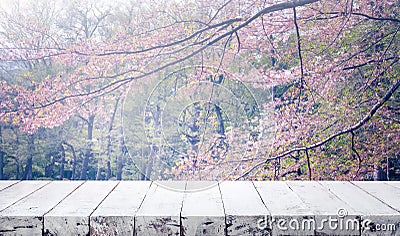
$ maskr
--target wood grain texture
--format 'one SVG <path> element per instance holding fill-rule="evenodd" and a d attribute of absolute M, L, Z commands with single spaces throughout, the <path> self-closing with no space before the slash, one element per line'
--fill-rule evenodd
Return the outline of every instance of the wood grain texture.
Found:
<path fill-rule="evenodd" d="M 387 182 L 383 182 L 389 185 L 393 186 L 397 188 L 400 188 L 400 181 L 385 181 Z"/>
<path fill-rule="evenodd" d="M 400 235 L 400 182 L 344 182 L 318 181 L 257 182 L 245 181 L 241 182 L 189 181 L 171 181 L 161 182 L 139 181 L 53 181 L 0 181 L 0 235 L 217 235 Z M 338 210 L 343 210 L 346 215 L 340 215 Z"/>
<path fill-rule="evenodd" d="M 361 233 L 358 229 L 350 227 L 339 227 L 340 223 L 358 224 L 359 218 L 356 212 L 352 207 L 322 186 L 322 185 L 314 181 L 288 181 L 287 184 L 300 199 L 304 202 L 304 206 L 314 213 L 315 229 L 316 234 L 339 235 L 358 235 Z"/>
<path fill-rule="evenodd" d="M 11 186 L 19 182 L 20 181 L 8 180 L 1 180 L 0 183 L 0 191 L 2 191 L 3 189 L 7 189 L 6 188 Z"/>
<path fill-rule="evenodd" d="M 302 227 L 293 229 L 287 225 L 292 221 L 295 221 L 301 223 L 310 220 L 314 220 L 314 214 L 297 195 L 289 188 L 285 182 L 275 181 L 260 182 L 254 181 L 254 186 L 255 186 L 271 216 L 270 218 L 265 218 L 261 225 L 262 227 L 269 228 L 273 235 L 309 235 L 314 234 L 314 230 L 307 227 Z"/>
<path fill-rule="evenodd" d="M 182 235 L 225 235 L 225 215 L 224 208 L 218 184 L 213 181 L 191 181 L 187 183 L 186 190 L 184 197 L 181 215 L 182 231 Z"/>
<path fill-rule="evenodd" d="M 89 217 L 97 207 L 106 197 L 119 182 L 113 181 L 87 181 L 74 191 L 58 205 L 54 207 L 51 211 L 44 216 L 44 235 L 89 235 Z"/>
<path fill-rule="evenodd" d="M 43 216 L 67 196 L 83 182 L 77 181 L 72 182 L 68 181 L 58 182 L 55 181 L 39 189 L 20 201 L 0 212 L 0 234 L 9 235 L 41 235 L 43 227 Z"/>
<path fill-rule="evenodd" d="M 269 231 L 258 226 L 258 222 L 259 220 L 269 216 L 270 214 L 261 199 L 252 182 L 246 181 L 235 182 L 225 181 L 219 184 L 226 217 L 226 225 L 227 235 L 266 235 Z"/>
<path fill-rule="evenodd" d="M 181 232 L 180 227 L 180 213 L 182 206 L 183 197 L 184 193 L 181 191 L 185 189 L 186 182 L 178 182 L 164 182 L 160 183 L 154 182 L 147 193 L 145 198 L 135 217 L 135 235 L 180 235 Z"/>
<path fill-rule="evenodd" d="M 376 225 L 391 224 L 400 225 L 400 213 L 390 207 L 371 195 L 364 191 L 360 188 L 349 182 L 321 181 L 320 183 L 324 186 L 331 192 L 337 196 L 342 200 L 355 209 L 356 214 L 360 216 L 360 229 L 362 235 L 382 235 L 382 232 L 378 231 Z M 390 233 L 395 233 L 400 234 L 398 227 L 397 228 Z"/>
<path fill-rule="evenodd" d="M 50 183 L 50 181 L 22 181 L 7 188 L 0 191 L 0 211 L 4 210 L 6 208 L 15 203 L 34 192 L 46 185 Z"/>
<path fill-rule="evenodd" d="M 134 217 L 143 201 L 146 194 L 150 187 L 151 183 L 150 181 L 132 181 L 126 182 L 122 181 L 97 208 L 90 217 L 90 235 L 134 235 Z"/>
<path fill-rule="evenodd" d="M 395 185 L 399 183 L 394 183 L 388 184 L 385 182 L 370 182 L 354 181 L 356 182 L 352 182 L 352 183 L 378 199 L 383 202 L 387 205 L 393 208 L 398 211 L 400 211 L 400 188 L 395 187 Z"/>

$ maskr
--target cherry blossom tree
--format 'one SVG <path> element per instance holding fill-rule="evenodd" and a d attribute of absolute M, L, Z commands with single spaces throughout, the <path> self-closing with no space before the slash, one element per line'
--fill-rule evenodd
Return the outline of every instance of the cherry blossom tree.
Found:
<path fill-rule="evenodd" d="M 3 68 L 0 97 L 1 121 L 32 135 L 42 128 L 50 128 L 63 125 L 73 116 L 80 115 L 88 124 L 87 141 L 93 140 L 89 130 L 93 129 L 95 116 L 104 121 L 114 120 L 115 109 L 105 112 L 98 110 L 101 104 L 112 102 L 112 97 L 120 97 L 134 81 L 165 78 L 189 64 L 195 66 L 211 63 L 216 67 L 215 71 L 196 76 L 197 70 L 184 70 L 190 81 L 211 81 L 214 85 L 220 75 L 230 79 L 240 74 L 242 82 L 248 83 L 257 91 L 274 92 L 272 101 L 261 96 L 258 109 L 261 114 L 274 113 L 265 120 L 249 116 L 243 121 L 258 124 L 251 133 L 264 133 L 265 123 L 274 126 L 273 138 L 249 138 L 235 127 L 227 133 L 229 125 L 217 105 L 209 103 L 199 103 L 185 110 L 187 114 L 181 116 L 183 139 L 193 141 L 189 149 L 196 151 L 200 147 L 194 140 L 201 128 L 189 114 L 197 114 L 197 118 L 214 121 L 218 144 L 212 155 L 224 156 L 223 139 L 231 134 L 231 142 L 248 150 L 245 156 L 236 151 L 217 161 L 209 156 L 168 160 L 170 169 L 158 173 L 146 170 L 147 177 L 164 178 L 198 178 L 210 174 L 209 178 L 254 179 L 369 179 L 374 171 L 386 165 L 388 157 L 397 157 L 399 153 L 399 69 L 399 1 L 337 0 L 333 1 L 311 0 L 276 1 L 215 1 L 203 0 L 199 1 L 131 1 L 126 9 L 102 8 L 91 2 L 76 8 L 71 4 L 72 23 L 60 26 L 56 18 L 58 11 L 48 11 L 38 20 L 28 15 L 3 12 L 0 62 Z M 240 73 L 244 64 L 232 66 L 224 74 L 219 70 L 237 57 L 243 58 L 257 73 Z M 167 153 L 157 141 L 160 136 L 152 135 L 149 140 L 153 154 L 165 157 Z M 80 177 L 85 180 L 86 170 L 93 149 L 89 147 L 86 151 Z M 158 123 L 157 115 L 149 104 L 149 124 Z M 119 148 L 125 149 L 125 143 L 121 140 Z M 185 92 L 188 98 L 194 88 Z M 206 163 L 200 169 L 198 160 Z M 148 165 L 146 169 L 151 170 L 154 166 Z M 212 140 L 210 132 L 207 140 Z"/>

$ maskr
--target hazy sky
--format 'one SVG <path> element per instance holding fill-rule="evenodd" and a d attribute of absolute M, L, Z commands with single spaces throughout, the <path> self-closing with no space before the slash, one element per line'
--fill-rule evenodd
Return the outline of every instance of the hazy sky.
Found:
<path fill-rule="evenodd" d="M 26 6 L 39 1 L 44 2 L 51 4 L 55 3 L 55 5 L 61 8 L 67 4 L 71 4 L 72 0 L 45 0 L 47 1 L 39 0 L 0 0 L 0 8 L 4 9 L 4 10 L 8 11 L 14 6 L 19 4 L 20 8 L 22 8 L 22 9 Z M 96 3 L 96 5 L 100 3 L 102 5 L 114 5 L 123 4 L 124 0 L 80 0 L 79 2 L 85 1 L 88 2 L 92 2 Z"/>

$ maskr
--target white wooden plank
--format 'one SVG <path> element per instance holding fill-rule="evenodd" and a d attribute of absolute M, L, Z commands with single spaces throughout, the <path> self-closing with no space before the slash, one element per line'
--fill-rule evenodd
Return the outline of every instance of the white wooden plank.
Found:
<path fill-rule="evenodd" d="M 9 235 L 41 235 L 43 227 L 43 215 L 49 211 L 59 203 L 63 199 L 75 189 L 84 182 L 73 181 L 75 182 L 67 181 L 55 181 L 45 186 L 13 205 L 1 212 L 0 213 L 0 234 Z"/>
<path fill-rule="evenodd" d="M 186 190 L 183 202 L 182 212 L 181 213 L 182 235 L 225 235 L 225 217 L 224 208 L 219 188 L 216 182 L 210 181 L 189 181 L 186 186 Z"/>
<path fill-rule="evenodd" d="M 362 235 L 381 235 L 382 232 L 377 229 L 376 225 L 387 225 L 394 224 L 400 226 L 400 213 L 394 210 L 371 195 L 367 193 L 358 187 L 354 185 L 349 182 L 335 181 L 321 181 L 320 183 L 328 189 L 342 200 L 351 206 L 356 210 L 357 214 L 361 216 L 361 231 Z M 399 230 L 397 233 L 400 234 Z"/>
<path fill-rule="evenodd" d="M 121 181 L 118 185 L 98 207 L 92 214 L 90 218 L 90 235 L 134 235 L 134 217 L 143 201 L 146 194 L 150 187 L 151 183 L 150 181 Z"/>
<path fill-rule="evenodd" d="M 383 182 L 374 182 L 353 181 L 352 183 L 364 190 L 375 197 L 398 211 L 400 211 L 400 188 L 395 187 L 390 184 L 387 184 Z"/>
<path fill-rule="evenodd" d="M 251 186 L 251 182 L 223 182 L 218 185 L 214 182 L 166 182 L 149 187 L 150 182 L 87 182 L 77 188 L 83 182 L 70 182 L 24 181 L 16 183 L 13 181 L 2 186 L 9 186 L 0 191 L 0 228 L 0 235 L 41 235 L 43 224 L 45 234 L 54 235 L 87 235 L 90 231 L 91 235 L 132 235 L 134 224 L 137 228 L 135 235 L 225 235 L 283 235 L 321 234 L 336 235 L 356 235 L 361 232 L 348 231 L 348 221 L 361 217 L 361 222 L 370 223 L 370 227 L 362 228 L 362 235 L 400 235 L 400 182 L 254 182 L 255 189 Z M 315 223 L 316 231 L 304 231 L 301 225 L 298 231 L 283 230 L 282 226 L 290 227 L 291 220 L 301 223 L 312 219 Z M 263 216 L 267 215 L 267 226 L 263 232 L 251 231 Z M 345 209 L 349 215 L 343 218 L 337 216 L 338 209 Z M 278 226 L 275 220 L 286 219 L 286 225 Z M 390 228 L 385 231 L 374 231 L 378 225 Z M 329 226 L 329 220 L 333 226 L 337 225 L 336 230 Z M 320 226 L 325 219 L 324 228 Z"/>
<path fill-rule="evenodd" d="M 186 182 L 188 181 L 154 181 L 153 184 L 157 185 L 162 188 L 173 191 L 174 192 L 185 192 L 186 186 Z"/>
<path fill-rule="evenodd" d="M 0 191 L 0 211 L 1 211 L 20 200 L 29 195 L 33 192 L 50 183 L 50 181 L 22 181 L 7 188 L 2 191 Z"/>
<path fill-rule="evenodd" d="M 227 235 L 268 235 L 268 229 L 262 229 L 258 224 L 259 220 L 269 216 L 270 214 L 261 199 L 252 182 L 248 181 L 223 181 L 219 185 L 226 217 L 226 227 Z"/>
<path fill-rule="evenodd" d="M 400 214 L 400 213 L 392 209 L 374 197 L 355 185 L 349 182 L 335 181 L 320 181 L 319 183 L 324 186 L 338 197 L 353 207 L 356 211 L 366 215 L 373 214 L 389 215 L 394 214 Z"/>
<path fill-rule="evenodd" d="M 288 181 L 287 184 L 299 197 L 310 210 L 314 212 L 314 219 L 316 224 L 315 230 L 316 234 L 341 235 L 359 235 L 360 231 L 354 227 L 354 228 L 341 226 L 345 223 L 348 222 L 352 224 L 357 224 L 359 221 L 359 217 L 354 209 L 349 205 L 330 192 L 316 181 Z"/>
<path fill-rule="evenodd" d="M 0 191 L 3 191 L 1 190 L 8 188 L 6 187 L 10 187 L 10 186 L 15 184 L 19 182 L 20 181 L 12 180 L 0 180 Z"/>
<path fill-rule="evenodd" d="M 400 181 L 385 181 L 384 183 L 391 185 L 395 187 L 400 188 Z"/>
<path fill-rule="evenodd" d="M 159 182 L 153 182 L 143 202 L 135 216 L 135 235 L 180 235 L 180 211 L 182 207 L 183 195 L 185 194 L 181 191 L 173 191 L 176 190 L 181 190 L 185 189 L 186 182 L 182 181 L 177 181 L 169 182 L 165 181 L 160 184 Z"/>
<path fill-rule="evenodd" d="M 44 233 L 48 235 L 89 235 L 89 216 L 101 202 L 119 182 L 113 181 L 87 181 L 78 188 L 48 213 L 44 217 Z"/>
<path fill-rule="evenodd" d="M 310 235 L 314 234 L 314 228 L 310 227 L 293 227 L 289 226 L 290 222 L 298 222 L 307 226 L 306 223 L 314 220 L 314 214 L 294 192 L 289 188 L 285 182 L 279 181 L 257 182 L 259 181 L 254 181 L 253 183 L 261 197 L 265 205 L 271 214 L 271 218 L 265 218 L 261 221 L 258 221 L 260 228 L 272 229 L 272 235 Z"/>

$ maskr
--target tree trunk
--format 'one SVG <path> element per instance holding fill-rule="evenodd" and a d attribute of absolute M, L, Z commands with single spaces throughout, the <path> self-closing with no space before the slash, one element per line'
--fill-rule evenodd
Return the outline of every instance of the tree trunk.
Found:
<path fill-rule="evenodd" d="M 111 159 L 112 145 L 111 132 L 113 128 L 113 124 L 115 119 L 115 117 L 117 110 L 120 98 L 119 96 L 116 101 L 112 115 L 110 122 L 108 133 L 108 137 L 107 152 L 107 161 L 106 165 L 107 167 L 106 174 L 106 178 L 107 180 L 111 178 Z"/>
<path fill-rule="evenodd" d="M 145 176 L 145 180 L 149 181 L 151 176 L 153 165 L 153 160 L 154 162 L 153 155 L 154 154 L 150 154 L 147 165 L 146 175 Z"/>
<path fill-rule="evenodd" d="M 3 180 L 4 178 L 3 170 L 4 164 L 4 159 L 3 161 L 4 157 L 3 145 L 2 136 L 2 127 L 0 123 L 0 180 Z"/>
<path fill-rule="evenodd" d="M 121 180 L 122 178 L 123 163 L 121 162 L 123 162 L 122 159 L 123 159 L 121 155 L 119 155 L 117 159 L 117 176 L 116 174 L 117 180 Z"/>
<path fill-rule="evenodd" d="M 215 105 L 215 109 L 219 125 L 218 132 L 219 135 L 224 136 L 225 134 L 225 130 L 224 121 L 222 115 L 221 108 L 217 105 Z"/>
<path fill-rule="evenodd" d="M 19 168 L 19 161 L 17 157 L 13 156 L 9 156 L 9 158 L 14 159 L 15 167 L 16 168 L 15 171 L 16 174 L 14 175 L 16 176 L 15 179 L 18 180 L 19 178 L 19 171 L 20 173 Z"/>
<path fill-rule="evenodd" d="M 98 158 L 97 169 L 96 180 L 100 180 L 101 178 L 101 171 L 102 159 L 100 157 Z"/>
<path fill-rule="evenodd" d="M 144 162 L 142 165 L 142 170 L 140 174 L 140 180 L 143 181 L 147 180 L 146 175 L 146 165 Z"/>
<path fill-rule="evenodd" d="M 123 157 L 127 151 L 125 145 L 124 139 L 122 136 L 120 141 L 121 145 L 121 153 L 122 154 L 118 155 L 117 162 L 117 175 L 116 173 L 117 180 L 121 180 L 122 179 L 123 165 Z M 121 129 L 122 131 L 122 128 Z"/>
<path fill-rule="evenodd" d="M 63 143 L 68 146 L 71 150 L 73 157 L 73 161 L 72 172 L 71 179 L 74 180 L 76 179 L 76 160 L 77 162 L 76 153 L 74 147 L 70 144 L 66 142 Z"/>
<path fill-rule="evenodd" d="M 3 159 L 4 157 L 3 152 L 4 151 L 0 150 L 0 180 L 3 180 L 4 179 L 3 168 L 4 164 Z"/>
<path fill-rule="evenodd" d="M 107 160 L 106 167 L 107 167 L 106 174 L 106 180 L 109 180 L 110 179 L 112 174 L 111 167 L 111 158 L 109 155 Z"/>
<path fill-rule="evenodd" d="M 116 174 L 117 180 L 121 180 L 122 179 L 123 165 L 123 158 L 127 153 L 128 151 L 126 146 L 125 145 L 125 139 L 124 141 L 122 126 L 120 129 L 120 155 L 118 155 L 117 160 L 117 172 Z"/>
<path fill-rule="evenodd" d="M 377 166 L 379 167 L 375 167 L 373 175 L 374 179 L 374 181 L 386 181 L 387 179 L 386 173 L 385 172 L 382 168 L 381 166 Z"/>
<path fill-rule="evenodd" d="M 145 174 L 145 180 L 149 180 L 151 179 L 151 175 L 153 171 L 154 163 L 154 158 L 157 158 L 157 153 L 159 148 L 153 143 L 151 143 L 150 146 L 150 153 L 148 158 L 146 171 Z M 160 134 L 158 132 L 159 128 L 161 125 L 161 110 L 159 106 L 157 104 L 156 110 L 152 112 L 152 116 L 154 121 L 154 132 L 153 134 L 154 138 L 159 138 L 160 136 Z"/>
<path fill-rule="evenodd" d="M 32 135 L 28 135 L 28 157 L 24 173 L 23 178 L 23 180 L 31 180 L 32 178 L 32 165 L 33 155 L 35 150 L 34 141 L 34 136 Z"/>
<path fill-rule="evenodd" d="M 140 179 L 141 180 L 143 181 L 146 180 L 146 164 L 145 160 L 143 146 L 141 149 L 141 155 L 142 153 L 141 160 L 141 164 Z"/>
<path fill-rule="evenodd" d="M 60 180 L 62 180 L 64 177 L 64 173 L 65 157 L 65 150 L 62 144 L 60 145 L 61 157 L 60 169 L 59 172 L 60 176 Z"/>
<path fill-rule="evenodd" d="M 50 164 L 45 167 L 45 177 L 52 178 L 53 178 L 53 171 L 55 163 L 54 162 L 53 152 L 49 153 L 48 152 L 45 156 L 45 159 L 48 160 L 49 163 Z"/>
<path fill-rule="evenodd" d="M 122 179 L 123 165 L 123 159 L 124 155 L 128 152 L 127 148 L 125 145 L 124 135 L 123 131 L 123 127 L 121 126 L 119 130 L 120 134 L 120 138 L 119 140 L 121 153 L 118 155 L 117 160 L 117 172 L 116 174 L 117 180 L 121 180 Z M 123 110 L 121 109 L 120 115 L 121 119 L 123 117 L 123 113 L 122 115 Z M 122 102 L 123 104 L 123 99 Z"/>
<path fill-rule="evenodd" d="M 84 160 L 82 166 L 80 179 L 82 180 L 86 180 L 87 178 L 87 170 L 90 158 L 91 158 L 93 154 L 92 151 L 92 145 L 93 133 L 94 121 L 95 115 L 90 115 L 87 121 L 88 129 L 87 143 L 87 147 L 85 153 Z"/>
<path fill-rule="evenodd" d="M 156 147 L 155 145 L 151 145 L 149 159 L 148 157 L 147 168 L 146 173 L 145 180 L 150 180 L 151 178 L 152 170 L 153 172 L 154 157 L 156 154 Z"/>

